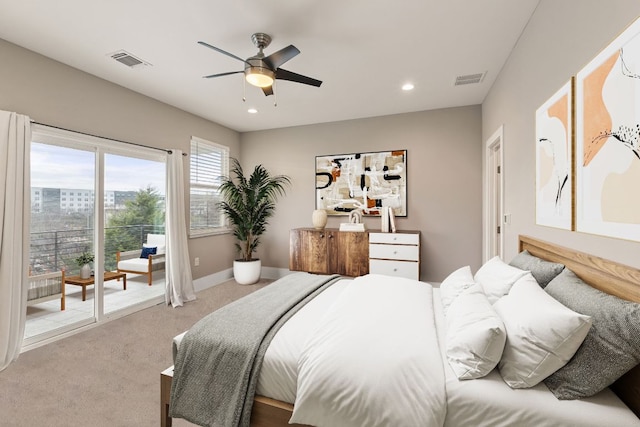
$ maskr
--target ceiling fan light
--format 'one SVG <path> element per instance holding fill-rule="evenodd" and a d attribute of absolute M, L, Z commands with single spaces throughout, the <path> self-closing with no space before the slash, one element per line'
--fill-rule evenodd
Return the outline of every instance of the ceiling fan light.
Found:
<path fill-rule="evenodd" d="M 253 67 L 245 69 L 245 77 L 247 82 L 252 85 L 262 88 L 272 86 L 275 76 L 274 72 L 266 68 L 260 67 Z"/>

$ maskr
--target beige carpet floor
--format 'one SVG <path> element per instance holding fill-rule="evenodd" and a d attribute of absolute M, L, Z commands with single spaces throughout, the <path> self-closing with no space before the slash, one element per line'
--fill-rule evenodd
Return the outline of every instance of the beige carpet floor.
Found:
<path fill-rule="evenodd" d="M 17 361 L 0 373 L 0 426 L 158 426 L 160 422 L 160 372 L 172 365 L 171 343 L 174 336 L 186 330 L 208 313 L 270 283 L 266 279 L 253 286 L 240 286 L 231 280 L 198 293 L 197 300 L 175 309 L 163 304 L 117 319 L 75 335 L 21 354 Z M 174 426 L 191 425 L 183 420 L 174 420 Z"/>

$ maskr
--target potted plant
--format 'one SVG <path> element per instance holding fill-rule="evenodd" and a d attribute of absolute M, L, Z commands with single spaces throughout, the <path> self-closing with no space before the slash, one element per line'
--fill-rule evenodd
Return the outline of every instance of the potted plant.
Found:
<path fill-rule="evenodd" d="M 94 256 L 92 252 L 85 251 L 80 255 L 75 260 L 77 264 L 80 268 L 80 279 L 88 279 L 91 275 L 91 268 L 90 263 L 94 261 Z"/>
<path fill-rule="evenodd" d="M 242 167 L 237 159 L 232 158 L 231 176 L 223 177 L 220 189 L 222 200 L 219 205 L 229 222 L 234 235 L 238 241 L 235 246 L 240 254 L 240 258 L 234 261 L 234 278 L 240 284 L 254 284 L 260 279 L 261 261 L 252 257 L 260 243 L 260 237 L 266 230 L 268 219 L 274 215 L 277 197 L 285 194 L 285 186 L 290 184 L 290 177 L 283 175 L 271 176 L 264 166 L 256 165 L 250 177 L 245 177 Z"/>

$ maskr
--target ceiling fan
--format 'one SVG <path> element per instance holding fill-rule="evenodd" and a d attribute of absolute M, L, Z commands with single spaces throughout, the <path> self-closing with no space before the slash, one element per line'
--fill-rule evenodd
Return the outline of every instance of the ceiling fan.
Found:
<path fill-rule="evenodd" d="M 246 60 L 202 41 L 198 41 L 199 44 L 238 60 L 244 63 L 244 70 L 221 73 L 204 76 L 204 78 L 214 78 L 233 74 L 244 73 L 246 81 L 255 86 L 260 87 L 266 96 L 273 95 L 273 84 L 276 79 L 290 81 L 320 87 L 322 81 L 282 69 L 280 66 L 300 53 L 296 46 L 290 45 L 270 55 L 265 57 L 263 49 L 267 48 L 272 40 L 270 36 L 264 33 L 256 33 L 251 36 L 252 43 L 260 50 L 256 55 L 248 58 Z"/>

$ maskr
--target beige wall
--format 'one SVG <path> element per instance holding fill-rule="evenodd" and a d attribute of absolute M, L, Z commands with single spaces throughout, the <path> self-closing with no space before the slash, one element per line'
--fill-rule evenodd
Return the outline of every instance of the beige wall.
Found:
<path fill-rule="evenodd" d="M 400 229 L 420 230 L 422 248 L 421 280 L 440 281 L 456 268 L 469 264 L 475 269 L 479 267 L 481 260 L 481 113 L 480 105 L 365 119 L 246 133 L 241 134 L 241 157 L 244 168 L 251 169 L 260 162 L 273 173 L 290 175 L 293 183 L 286 197 L 281 200 L 265 236 L 259 254 L 266 266 L 288 268 L 288 241 L 290 228 L 311 226 L 311 214 L 315 204 L 315 156 L 320 155 L 399 149 L 408 149 L 407 179 L 408 195 L 408 217 L 396 220 Z M 368 229 L 380 228 L 378 218 L 366 218 Z M 329 218 L 328 227 L 338 227 L 345 217 Z"/>
<path fill-rule="evenodd" d="M 239 133 L 103 80 L 4 41 L 0 39 L 0 109 L 28 115 L 35 121 L 68 129 L 160 148 L 174 148 L 189 152 L 190 139 L 193 135 L 229 146 L 233 155 L 239 155 Z M 192 267 L 194 279 L 229 268 L 235 255 L 233 249 L 233 238 L 229 235 L 189 239 L 189 250 L 192 261 L 195 256 L 200 256 L 200 267 Z"/>
<path fill-rule="evenodd" d="M 542 0 L 515 48 L 482 106 L 482 117 L 483 141 L 487 140 L 500 125 L 504 125 L 505 213 L 512 213 L 512 224 L 505 227 L 505 258 L 510 259 L 517 251 L 517 234 L 527 234 L 640 268 L 640 244 L 622 240 L 554 229 L 535 225 L 535 164 L 534 155 L 535 134 L 534 111 L 572 76 L 576 73 L 640 14 L 640 3 L 636 0 Z"/>

